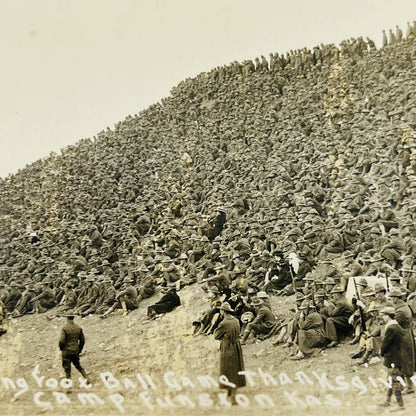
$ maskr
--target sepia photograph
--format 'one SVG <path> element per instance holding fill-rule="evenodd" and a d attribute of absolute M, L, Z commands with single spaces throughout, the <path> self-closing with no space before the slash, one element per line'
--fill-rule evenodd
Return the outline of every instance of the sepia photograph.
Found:
<path fill-rule="evenodd" d="M 0 122 L 0 416 L 143 416 L 264 416 L 275 415 L 296 416 L 412 414 L 416 401 L 415 319 L 416 313 L 416 9 L 414 1 L 247 0 L 0 0 Z"/>

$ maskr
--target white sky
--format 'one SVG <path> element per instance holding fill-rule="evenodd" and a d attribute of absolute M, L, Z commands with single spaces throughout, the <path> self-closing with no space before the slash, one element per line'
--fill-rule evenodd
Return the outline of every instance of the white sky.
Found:
<path fill-rule="evenodd" d="M 281 53 L 306 46 L 310 48 L 322 42 L 339 44 L 341 40 L 359 36 L 368 36 L 380 45 L 383 29 L 394 29 L 397 23 L 406 34 L 406 22 L 416 20 L 416 0 L 406 0 L 167 0 L 0 0 L 0 178 L 32 162 L 82 138 L 93 136 L 101 130 L 145 108 L 169 94 L 170 89 L 184 79 L 217 66 L 275 52 Z"/>

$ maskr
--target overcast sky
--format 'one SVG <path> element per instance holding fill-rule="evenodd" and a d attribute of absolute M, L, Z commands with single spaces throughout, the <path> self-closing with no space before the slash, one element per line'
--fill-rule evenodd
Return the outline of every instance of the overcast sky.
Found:
<path fill-rule="evenodd" d="M 0 49 L 1 53 L 0 100 L 0 177 L 4 177 L 30 163 L 82 138 L 92 137 L 101 130 L 145 108 L 169 94 L 170 89 L 184 79 L 217 66 L 275 52 L 281 53 L 306 46 L 310 48 L 322 42 L 339 44 L 341 40 L 362 35 L 371 37 L 379 47 L 383 29 L 394 29 L 397 23 L 406 34 L 406 22 L 416 20 L 416 0 L 410 0 L 246 0 L 14 0 L 0 0 Z"/>

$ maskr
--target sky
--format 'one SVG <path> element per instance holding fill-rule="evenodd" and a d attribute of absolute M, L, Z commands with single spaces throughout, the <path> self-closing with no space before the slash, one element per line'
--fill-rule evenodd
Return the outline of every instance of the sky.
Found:
<path fill-rule="evenodd" d="M 323 42 L 336 44 L 351 37 L 368 36 L 380 47 L 383 29 L 394 29 L 398 24 L 406 34 L 406 22 L 416 20 L 416 4 L 413 0 L 246 0 L 0 0 L 0 177 L 4 177 L 31 163 L 83 138 L 92 137 L 107 127 L 113 128 L 115 123 L 146 108 L 169 94 L 170 90 L 182 80 L 218 66 L 276 52 L 283 53 L 291 49 L 310 48 Z"/>

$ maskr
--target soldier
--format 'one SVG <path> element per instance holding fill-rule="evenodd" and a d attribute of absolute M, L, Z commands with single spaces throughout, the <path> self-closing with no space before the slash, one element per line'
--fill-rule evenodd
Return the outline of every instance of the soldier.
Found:
<path fill-rule="evenodd" d="M 40 287 L 40 293 L 31 300 L 34 304 L 34 308 L 36 313 L 41 313 L 46 312 L 46 310 L 50 309 L 56 306 L 56 303 L 54 291 L 50 288 L 48 282 L 43 281 L 39 283 Z"/>
<path fill-rule="evenodd" d="M 276 319 L 274 315 L 269 306 L 266 305 L 262 300 L 258 298 L 254 298 L 252 302 L 256 309 L 256 318 L 251 322 L 247 326 L 244 332 L 242 341 L 242 345 L 244 345 L 252 332 L 255 335 L 267 335 L 275 324 Z"/>
<path fill-rule="evenodd" d="M 123 280 L 124 284 L 124 288 L 116 296 L 116 302 L 100 317 L 104 318 L 110 313 L 118 307 L 121 306 L 123 312 L 123 316 L 127 316 L 131 310 L 137 309 L 138 306 L 137 301 L 137 290 L 132 284 L 133 280 L 127 277 Z"/>
<path fill-rule="evenodd" d="M 111 279 L 107 277 L 103 279 L 103 289 L 99 299 L 98 304 L 96 311 L 97 314 L 101 314 L 108 310 L 114 303 L 116 300 L 116 290 Z"/>
<path fill-rule="evenodd" d="M 62 329 L 58 345 L 62 353 L 62 366 L 64 369 L 66 378 L 71 380 L 71 362 L 75 367 L 87 381 L 88 384 L 91 384 L 87 376 L 86 372 L 80 364 L 80 355 L 84 349 L 85 339 L 82 328 L 74 322 L 75 313 L 69 312 L 65 316 L 67 319 L 67 323 Z"/>
<path fill-rule="evenodd" d="M 18 303 L 22 296 L 22 292 L 19 287 L 19 285 L 15 282 L 11 282 L 10 285 L 10 289 L 8 295 L 8 296 L 4 301 L 5 306 L 8 311 L 9 312 L 14 311 Z"/>
<path fill-rule="evenodd" d="M 33 306 L 34 306 L 32 300 L 35 296 L 34 290 L 34 286 L 33 284 L 29 284 L 26 289 L 22 294 L 22 296 L 13 312 L 13 316 L 20 316 L 26 313 L 34 313 Z"/>
<path fill-rule="evenodd" d="M 329 313 L 329 316 L 326 321 L 326 337 L 331 341 L 327 347 L 330 348 L 337 346 L 339 343 L 340 335 L 349 332 L 352 328 L 348 321 L 349 318 L 353 312 L 353 307 L 344 296 L 342 288 L 338 285 L 334 287 L 331 293 L 333 297 L 335 305 L 335 310 Z"/>
<path fill-rule="evenodd" d="M 234 311 L 231 308 L 229 304 L 226 302 L 220 306 L 220 312 L 223 319 L 214 333 L 214 338 L 221 341 L 220 350 L 221 354 L 220 363 L 220 377 L 225 376 L 228 381 L 226 385 L 220 379 L 220 387 L 227 389 L 232 405 L 236 405 L 236 388 L 245 386 L 246 384 L 245 376 L 240 374 L 244 369 L 242 350 L 239 340 L 240 329 L 238 320 L 232 315 Z M 229 386 L 232 382 L 233 387 Z"/>
<path fill-rule="evenodd" d="M 154 318 L 159 314 L 170 312 L 176 307 L 181 305 L 180 299 L 176 292 L 176 286 L 174 283 L 172 287 L 172 285 L 166 289 L 167 291 L 158 302 L 148 307 L 147 314 L 150 319 Z"/>
<path fill-rule="evenodd" d="M 411 378 L 414 373 L 416 361 L 415 356 L 415 344 L 414 335 L 412 329 L 412 320 L 413 322 L 412 312 L 410 308 L 401 298 L 406 295 L 402 288 L 395 287 L 391 289 L 389 296 L 395 308 L 395 313 L 394 318 L 403 330 L 402 343 L 402 349 L 401 353 L 402 357 L 402 364 L 401 369 L 402 375 L 404 375 L 407 386 L 406 393 L 413 393 L 414 391 L 413 385 Z"/>
<path fill-rule="evenodd" d="M 313 354 L 314 348 L 318 348 L 324 346 L 326 342 L 324 323 L 320 314 L 316 311 L 316 307 L 311 303 L 305 299 L 299 308 L 301 312 L 299 319 L 299 328 L 297 332 L 298 346 L 298 353 L 291 359 L 297 360 Z"/>
<path fill-rule="evenodd" d="M 87 285 L 85 289 L 78 299 L 78 310 L 82 317 L 95 312 L 97 305 L 96 303 L 99 298 L 100 294 L 99 288 L 95 280 L 94 275 L 89 274 L 86 279 Z"/>
<path fill-rule="evenodd" d="M 393 319 L 395 314 L 395 309 L 391 307 L 385 307 L 380 311 L 380 315 L 384 321 L 385 325 L 385 333 L 382 342 L 380 353 L 384 358 L 384 365 L 387 367 L 391 385 L 388 390 L 386 400 L 381 406 L 387 407 L 390 406 L 391 398 L 394 392 L 398 404 L 401 409 L 404 409 L 404 407 L 401 390 L 401 385 L 398 377 L 402 375 L 403 358 L 402 356 L 403 330 L 399 324 Z"/>
<path fill-rule="evenodd" d="M 58 316 L 60 312 L 65 312 L 75 307 L 77 302 L 77 294 L 75 290 L 74 289 L 74 283 L 70 281 L 66 283 L 64 295 L 61 300 L 58 307 Z"/>

